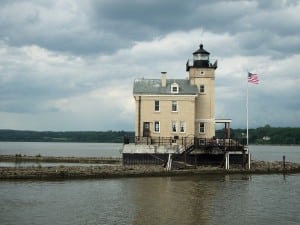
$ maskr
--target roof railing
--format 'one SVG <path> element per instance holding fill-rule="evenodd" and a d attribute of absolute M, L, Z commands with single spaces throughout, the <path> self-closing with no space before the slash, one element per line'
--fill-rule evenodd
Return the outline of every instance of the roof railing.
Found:
<path fill-rule="evenodd" d="M 218 64 L 218 61 L 214 59 L 210 60 L 209 61 L 209 68 L 217 68 Z M 194 65 L 194 59 L 188 59 L 187 63 L 187 67 L 193 67 Z"/>

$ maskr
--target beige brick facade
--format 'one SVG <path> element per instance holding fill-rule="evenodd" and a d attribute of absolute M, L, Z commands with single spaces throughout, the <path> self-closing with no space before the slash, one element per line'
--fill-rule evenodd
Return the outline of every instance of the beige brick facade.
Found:
<path fill-rule="evenodd" d="M 136 113 L 135 130 L 136 136 L 143 136 L 144 127 L 144 123 L 147 122 L 149 123 L 149 136 L 160 137 L 168 137 L 179 136 L 177 137 L 193 136 L 195 129 L 195 96 L 182 96 L 175 95 L 171 96 L 135 96 L 136 108 Z M 155 111 L 155 101 L 159 101 L 159 110 Z M 172 110 L 172 104 L 176 101 L 177 110 Z M 155 129 L 155 123 L 159 121 L 159 130 Z"/>
<path fill-rule="evenodd" d="M 189 79 L 191 85 L 196 85 L 199 93 L 196 98 L 195 105 L 196 112 L 195 117 L 195 136 L 200 138 L 211 137 L 215 136 L 215 83 L 214 85 L 215 77 L 215 68 L 190 68 L 189 73 Z M 204 123 L 204 132 L 200 132 L 200 123 Z"/>

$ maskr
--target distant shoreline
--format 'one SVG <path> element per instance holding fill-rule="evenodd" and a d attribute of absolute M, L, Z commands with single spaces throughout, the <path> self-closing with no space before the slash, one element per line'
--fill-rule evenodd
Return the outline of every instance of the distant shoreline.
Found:
<path fill-rule="evenodd" d="M 123 130 L 117 131 L 46 131 L 20 130 L 0 129 L 0 141 L 21 142 L 48 142 L 71 143 L 123 143 L 124 136 L 131 137 L 135 136 L 135 131 L 125 131 Z M 300 145 L 300 141 L 299 137 L 300 131 L 300 127 L 272 127 L 269 125 L 265 125 L 267 126 L 254 128 L 249 129 L 249 144 L 276 145 Z M 246 129 L 231 128 L 232 139 L 241 138 L 245 138 Z M 216 137 L 223 138 L 223 129 L 219 130 L 216 130 Z"/>
<path fill-rule="evenodd" d="M 28 143 L 59 143 L 61 144 L 66 143 L 70 143 L 77 144 L 75 143 L 82 144 L 118 144 L 123 145 L 123 143 L 121 142 L 87 142 L 69 141 L 6 141 L 0 140 L 0 142 L 9 143 Z M 250 143 L 249 146 L 300 146 L 300 144 L 260 144 Z"/>

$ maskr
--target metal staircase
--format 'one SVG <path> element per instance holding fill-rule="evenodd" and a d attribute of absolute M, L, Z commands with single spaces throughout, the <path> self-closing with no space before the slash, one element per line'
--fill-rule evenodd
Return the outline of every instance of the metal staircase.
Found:
<path fill-rule="evenodd" d="M 189 146 L 185 147 L 185 150 L 180 154 L 182 155 L 191 153 L 194 149 L 195 151 L 195 147 L 194 143 L 190 144 Z"/>

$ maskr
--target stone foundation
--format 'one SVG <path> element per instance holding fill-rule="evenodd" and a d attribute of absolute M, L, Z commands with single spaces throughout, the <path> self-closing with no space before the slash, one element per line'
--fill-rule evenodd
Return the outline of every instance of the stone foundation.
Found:
<path fill-rule="evenodd" d="M 139 165 L 131 166 L 123 166 L 120 164 L 116 164 L 109 166 L 94 166 L 86 167 L 82 166 L 68 167 L 61 166 L 55 167 L 2 167 L 0 169 L 0 179 L 74 179 L 106 178 L 127 177 L 134 177 L 157 176 L 183 176 L 205 174 L 260 174 L 283 173 L 283 174 L 290 173 L 300 173 L 300 164 L 285 162 L 285 169 L 282 162 L 252 161 L 252 165 L 251 170 L 243 169 L 237 165 L 227 170 L 221 167 L 207 166 L 201 166 L 191 169 L 185 169 L 166 171 L 164 167 L 160 165 L 154 166 Z"/>

